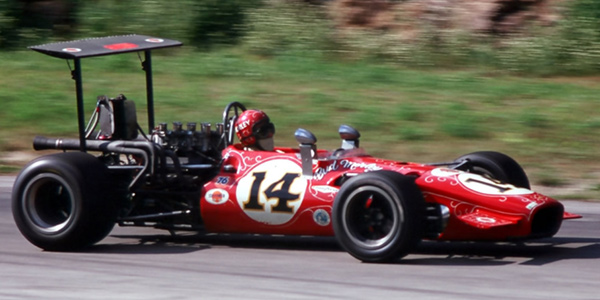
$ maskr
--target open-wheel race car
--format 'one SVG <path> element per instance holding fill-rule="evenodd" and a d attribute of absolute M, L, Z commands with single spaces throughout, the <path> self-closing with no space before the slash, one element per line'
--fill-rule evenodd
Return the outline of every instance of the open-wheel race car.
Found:
<path fill-rule="evenodd" d="M 35 51 L 74 61 L 73 77 L 75 81 L 79 131 L 79 138 L 35 138 L 33 144 L 36 150 L 51 149 L 64 150 L 60 153 L 40 156 L 25 166 L 16 178 L 12 195 L 12 210 L 18 229 L 31 243 L 45 250 L 58 251 L 74 251 L 92 245 L 107 236 L 114 226 L 147 226 L 171 231 L 188 230 L 216 233 L 237 233 L 334 236 L 342 247 L 353 256 L 365 262 L 384 262 L 397 259 L 411 252 L 421 240 L 501 241 L 530 239 L 554 236 L 564 219 L 580 217 L 566 212 L 560 202 L 530 190 L 528 178 L 520 165 L 508 156 L 497 152 L 474 152 L 445 163 L 422 164 L 377 158 L 367 155 L 359 146 L 360 132 L 346 124 L 339 127 L 341 147 L 333 151 L 317 149 L 315 136 L 309 130 L 299 129 L 294 133 L 299 146 L 294 148 L 276 147 L 271 151 L 250 150 L 235 141 L 236 121 L 246 109 L 241 103 L 233 102 L 225 107 L 221 123 L 215 125 L 175 122 L 169 130 L 167 123 L 154 124 L 151 54 L 152 49 L 180 46 L 179 41 L 139 35 L 127 35 L 49 44 L 31 47 Z M 87 57 L 117 54 L 129 52 L 144 52 L 143 68 L 147 81 L 148 134 L 138 125 L 134 102 L 121 95 L 114 98 L 100 96 L 89 122 L 85 124 L 80 60 Z"/>

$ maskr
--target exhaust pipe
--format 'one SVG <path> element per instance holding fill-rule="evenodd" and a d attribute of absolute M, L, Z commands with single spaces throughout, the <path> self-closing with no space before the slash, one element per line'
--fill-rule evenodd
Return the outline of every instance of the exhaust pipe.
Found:
<path fill-rule="evenodd" d="M 142 177 L 148 170 L 151 175 L 155 173 L 154 168 L 155 149 L 153 143 L 148 141 L 127 141 L 119 140 L 115 141 L 93 140 L 86 140 L 86 149 L 105 152 L 112 152 L 142 156 L 144 160 L 144 166 L 141 172 L 134 179 L 129 186 L 130 189 L 136 185 Z M 40 136 L 35 136 L 33 143 L 33 148 L 36 150 L 46 150 L 50 149 L 67 150 L 80 150 L 80 141 L 77 139 L 60 139 L 48 138 Z"/>

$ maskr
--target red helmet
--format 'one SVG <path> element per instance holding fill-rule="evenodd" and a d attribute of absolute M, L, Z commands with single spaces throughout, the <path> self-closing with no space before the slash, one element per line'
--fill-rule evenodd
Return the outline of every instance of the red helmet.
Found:
<path fill-rule="evenodd" d="M 236 134 L 243 145 L 248 147 L 259 146 L 256 140 L 269 138 L 273 137 L 275 130 L 273 123 L 271 123 L 269 117 L 263 111 L 257 110 L 246 110 L 240 115 L 235 124 Z"/>

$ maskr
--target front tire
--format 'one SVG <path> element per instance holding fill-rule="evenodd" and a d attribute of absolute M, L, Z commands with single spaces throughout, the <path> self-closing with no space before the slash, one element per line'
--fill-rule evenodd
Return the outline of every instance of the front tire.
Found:
<path fill-rule="evenodd" d="M 522 167 L 512 158 L 502 153 L 491 151 L 481 151 L 464 155 L 455 160 L 456 163 L 462 163 L 467 161 L 464 168 L 458 168 L 461 170 L 493 178 L 502 182 L 508 183 L 518 187 L 530 189 L 530 184 L 527 176 Z"/>
<path fill-rule="evenodd" d="M 66 251 L 77 250 L 95 243 L 104 238 L 112 229 L 116 221 L 117 211 L 108 183 L 106 166 L 93 156 L 89 154 L 80 152 L 69 152 L 43 156 L 27 164 L 16 179 L 12 194 L 12 206 L 13 216 L 18 227 L 23 236 L 33 244 L 45 250 L 56 251 Z"/>
<path fill-rule="evenodd" d="M 424 199 L 413 178 L 408 177 L 392 171 L 379 171 L 360 174 L 344 183 L 336 197 L 333 207 L 333 226 L 336 238 L 341 246 L 351 255 L 364 262 L 388 262 L 405 256 L 416 247 L 423 235 L 424 213 Z"/>

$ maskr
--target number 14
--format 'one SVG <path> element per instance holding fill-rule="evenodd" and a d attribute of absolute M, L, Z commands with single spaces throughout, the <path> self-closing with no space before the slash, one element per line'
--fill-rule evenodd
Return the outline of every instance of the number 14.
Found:
<path fill-rule="evenodd" d="M 266 199 L 274 198 L 278 199 L 277 204 L 272 207 L 272 212 L 289 213 L 293 213 L 293 208 L 287 204 L 289 201 L 293 201 L 299 198 L 300 194 L 294 194 L 290 192 L 290 188 L 295 179 L 299 177 L 301 174 L 293 173 L 287 173 L 280 179 L 274 182 L 265 189 L 261 191 L 261 185 L 264 181 L 266 172 L 257 172 L 253 173 L 254 178 L 255 178 L 252 184 L 249 200 L 244 204 L 244 209 L 255 210 L 265 210 L 264 204 L 259 203 L 259 195 L 262 191 L 266 197 Z M 276 190 L 278 184 L 282 184 L 280 188 Z"/>

